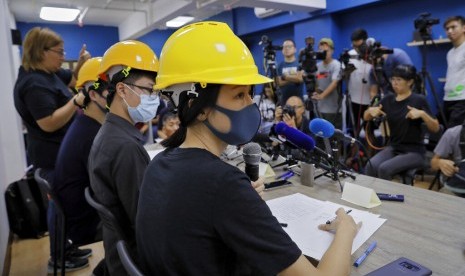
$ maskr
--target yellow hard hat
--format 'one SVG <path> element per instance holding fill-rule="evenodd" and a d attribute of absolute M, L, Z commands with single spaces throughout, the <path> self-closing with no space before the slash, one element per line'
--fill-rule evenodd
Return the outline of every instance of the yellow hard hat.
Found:
<path fill-rule="evenodd" d="M 159 68 L 159 62 L 157 56 L 149 46 L 142 42 L 133 40 L 129 40 L 116 43 L 109 48 L 105 53 L 102 59 L 101 66 L 100 65 L 99 75 L 106 73 L 110 68 L 114 66 L 118 66 L 131 67 L 132 69 L 136 69 L 154 72 L 157 72 Z"/>
<path fill-rule="evenodd" d="M 218 84 L 249 85 L 271 82 L 272 80 L 259 74 L 252 55 L 249 50 L 245 45 L 232 31 L 227 24 L 219 22 L 207 21 L 188 25 L 179 29 L 169 37 L 164 45 L 160 55 L 160 66 L 154 87 L 156 89 L 163 89 L 174 84 L 194 82 Z"/>
<path fill-rule="evenodd" d="M 102 57 L 95 57 L 88 60 L 84 63 L 79 71 L 78 76 L 76 83 L 76 87 L 83 87 L 86 82 L 93 82 L 97 81 L 98 77 L 98 73 L 100 68 L 101 60 L 102 62 Z"/>

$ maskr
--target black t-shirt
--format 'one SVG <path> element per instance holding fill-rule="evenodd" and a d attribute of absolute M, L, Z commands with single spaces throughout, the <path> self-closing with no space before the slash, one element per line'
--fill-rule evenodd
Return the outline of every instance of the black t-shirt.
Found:
<path fill-rule="evenodd" d="M 38 70 L 31 70 L 27 73 L 21 65 L 18 75 L 14 90 L 14 101 L 16 109 L 22 118 L 26 126 L 28 133 L 27 137 L 28 146 L 27 151 L 33 165 L 38 168 L 45 168 L 50 169 L 54 167 L 60 144 L 68 128 L 72 121 L 72 119 L 65 125 L 61 128 L 53 132 L 44 132 L 38 125 L 36 121 L 51 115 L 56 110 L 66 104 L 72 96 L 67 87 L 65 81 L 70 80 L 71 72 L 62 70 L 56 73 L 48 73 Z"/>
<path fill-rule="evenodd" d="M 176 148 L 166 150 L 155 157 L 147 169 L 142 184 L 136 221 L 136 237 L 140 260 L 148 275 L 234 275 L 245 272 L 241 269 L 245 263 L 257 275 L 275 275 L 295 262 L 301 254 L 300 250 L 280 226 L 268 207 L 251 185 L 249 178 L 240 170 L 222 161 L 218 157 L 203 149 L 191 148 L 186 149 Z"/>
<path fill-rule="evenodd" d="M 425 97 L 422 95 L 412 93 L 409 97 L 401 101 L 395 101 L 396 94 L 389 94 L 382 99 L 380 103 L 382 105 L 382 109 L 387 115 L 387 119 L 390 130 L 390 144 L 393 148 L 401 153 L 410 152 L 415 152 L 424 153 L 425 149 L 422 140 L 422 133 L 421 124 L 424 122 L 421 118 L 413 120 L 411 119 L 407 119 L 406 116 L 409 111 L 408 106 L 423 110 L 428 114 L 434 118 Z"/>
<path fill-rule="evenodd" d="M 95 120 L 85 115 L 79 115 L 70 126 L 62 142 L 57 158 L 55 169 L 55 179 L 53 188 L 59 199 L 67 216 L 67 234 L 74 244 L 81 244 L 92 243 L 96 234 L 97 225 L 100 220 L 95 209 L 88 204 L 85 198 L 84 193 L 85 188 L 90 186 L 90 182 L 87 168 L 88 166 L 88 157 L 95 136 L 100 128 L 101 124 Z"/>

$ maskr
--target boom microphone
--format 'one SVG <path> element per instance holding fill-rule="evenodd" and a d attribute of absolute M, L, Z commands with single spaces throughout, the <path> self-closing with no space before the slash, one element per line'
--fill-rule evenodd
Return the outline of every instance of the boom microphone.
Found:
<path fill-rule="evenodd" d="M 369 47 L 374 45 L 376 41 L 375 38 L 371 37 L 369 37 L 366 41 L 366 45 Z"/>
<path fill-rule="evenodd" d="M 259 144 L 255 143 L 249 143 L 244 146 L 243 151 L 243 157 L 245 164 L 245 172 L 249 178 L 253 181 L 256 181 L 259 177 L 259 165 L 261 157 L 261 148 Z"/>
<path fill-rule="evenodd" d="M 284 137 L 287 141 L 296 146 L 299 148 L 309 151 L 313 150 L 315 147 L 315 142 L 312 137 L 311 137 L 296 129 L 288 126 L 285 122 L 280 122 L 275 126 L 275 130 L 277 134 Z"/>
<path fill-rule="evenodd" d="M 309 124 L 309 128 L 312 133 L 320 137 L 325 138 L 329 138 L 333 136 L 335 131 L 334 125 L 332 124 L 328 121 L 324 119 L 318 118 L 314 118 Z"/>

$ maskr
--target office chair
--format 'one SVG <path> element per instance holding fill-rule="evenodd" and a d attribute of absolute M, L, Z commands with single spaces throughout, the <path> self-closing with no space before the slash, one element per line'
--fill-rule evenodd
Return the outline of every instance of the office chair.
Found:
<path fill-rule="evenodd" d="M 50 196 L 54 203 L 55 207 L 54 227 L 56 232 L 54 236 L 54 251 L 55 253 L 53 257 L 53 275 L 56 276 L 58 269 L 58 253 L 59 251 L 60 256 L 61 266 L 61 275 L 65 275 L 65 259 L 66 237 L 66 216 L 63 208 L 60 202 L 57 197 L 53 191 L 51 186 L 48 181 L 41 176 L 41 169 L 39 168 L 34 172 L 34 177 L 39 186 L 41 190 Z M 58 249 L 58 243 L 60 246 L 60 252 Z"/>
<path fill-rule="evenodd" d="M 117 248 L 118 254 L 123 265 L 126 270 L 131 276 L 134 275 L 138 276 L 143 275 L 135 263 L 128 250 L 126 243 L 125 235 L 121 227 L 114 214 L 106 207 L 95 199 L 91 193 L 90 188 L 86 186 L 85 191 L 85 197 L 87 201 L 92 207 L 96 209 L 101 219 L 103 224 L 110 229 L 115 232 L 118 240 L 117 243 Z"/>

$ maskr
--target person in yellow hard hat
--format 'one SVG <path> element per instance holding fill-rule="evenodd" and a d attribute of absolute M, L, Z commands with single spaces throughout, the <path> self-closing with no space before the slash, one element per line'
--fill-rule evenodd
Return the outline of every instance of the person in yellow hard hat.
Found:
<path fill-rule="evenodd" d="M 150 122 L 154 117 L 160 101 L 158 95 L 153 88 L 159 65 L 156 55 L 148 45 L 138 41 L 129 40 L 116 43 L 107 50 L 103 56 L 99 72 L 101 78 L 109 80 L 107 105 L 110 110 L 102 127 L 95 138 L 89 157 L 89 171 L 91 187 L 97 200 L 113 212 L 125 232 L 126 240 L 132 256 L 136 256 L 136 249 L 134 229 L 139 192 L 139 187 L 142 181 L 143 174 L 150 160 L 149 156 L 143 145 L 145 139 L 134 124 L 141 122 Z M 117 236 L 113 229 L 104 226 L 103 237 L 105 252 L 105 263 L 110 275 L 126 275 L 116 249 Z"/>
<path fill-rule="evenodd" d="M 358 229 L 353 219 L 341 209 L 337 211 L 337 219 L 331 224 L 322 226 L 322 230 L 335 230 L 336 236 L 330 248 L 321 261 L 318 269 L 310 264 L 296 245 L 284 231 L 265 203 L 251 185 L 251 181 L 243 171 L 222 161 L 219 157 L 228 144 L 237 145 L 249 142 L 255 134 L 260 124 L 260 113 L 257 106 L 252 102 L 252 85 L 271 82 L 271 80 L 259 74 L 250 51 L 226 24 L 218 22 L 198 22 L 179 29 L 166 42 L 162 50 L 159 70 L 155 87 L 170 95 L 178 110 L 181 126 L 172 136 L 163 142 L 167 149 L 156 156 L 147 168 L 141 188 L 136 225 L 136 235 L 141 265 L 148 275 L 277 275 L 348 275 L 350 271 L 350 258 L 353 239 Z"/>
<path fill-rule="evenodd" d="M 78 115 L 70 126 L 61 144 L 57 157 L 55 168 L 55 178 L 53 188 L 62 207 L 67 218 L 66 229 L 67 238 L 73 243 L 67 245 L 65 255 L 77 255 L 71 253 L 79 250 L 83 251 L 81 258 L 86 258 L 93 252 L 89 249 L 78 249 L 77 246 L 93 243 L 101 238 L 101 229 L 99 229 L 100 220 L 97 213 L 86 201 L 84 194 L 84 189 L 90 185 L 89 176 L 87 170 L 88 157 L 92 143 L 105 118 L 106 111 L 105 109 L 107 92 L 106 87 L 106 83 L 102 80 L 98 79 L 98 74 L 102 57 L 96 57 L 88 60 L 84 63 L 79 72 L 76 84 L 76 89 L 85 95 L 83 103 L 83 114 Z M 51 237 L 50 242 L 55 241 Z M 55 234 L 50 232 L 51 236 Z"/>

